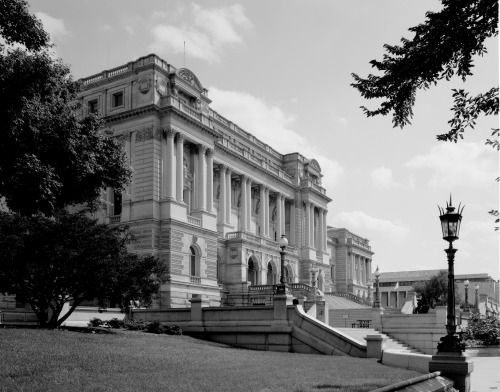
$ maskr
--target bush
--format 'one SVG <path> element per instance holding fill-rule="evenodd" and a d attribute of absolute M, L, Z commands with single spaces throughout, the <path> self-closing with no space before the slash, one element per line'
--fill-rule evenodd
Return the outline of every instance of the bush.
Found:
<path fill-rule="evenodd" d="M 125 324 L 125 322 L 124 321 L 117 318 L 114 318 L 109 320 L 105 323 L 110 327 L 116 329 L 120 328 L 124 328 Z"/>
<path fill-rule="evenodd" d="M 158 334 L 177 335 L 182 335 L 182 329 L 178 326 L 177 325 L 171 326 L 163 325 L 158 321 L 152 321 L 154 322 L 147 323 L 144 330 L 146 332 Z"/>
<path fill-rule="evenodd" d="M 468 346 L 477 345 L 483 346 L 500 345 L 500 320 L 493 318 L 480 319 L 478 313 L 474 314 L 469 322 L 467 329 L 463 333 L 463 338 Z"/>
<path fill-rule="evenodd" d="M 143 331 L 146 325 L 142 320 L 137 321 L 133 319 L 129 319 L 124 321 L 124 328 L 129 330 L 136 331 Z"/>
<path fill-rule="evenodd" d="M 90 327 L 99 327 L 103 325 L 104 323 L 101 319 L 97 318 L 93 318 L 89 320 L 88 325 Z"/>

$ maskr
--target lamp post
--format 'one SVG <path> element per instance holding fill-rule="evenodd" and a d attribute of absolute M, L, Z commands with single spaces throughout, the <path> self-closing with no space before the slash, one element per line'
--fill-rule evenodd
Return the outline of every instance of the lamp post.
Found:
<path fill-rule="evenodd" d="M 450 194 L 450 203 L 447 202 L 446 211 L 442 207 L 438 207 L 441 213 L 440 217 L 443 239 L 449 243 L 449 247 L 445 251 L 447 255 L 448 263 L 448 286 L 447 317 L 447 322 L 446 327 L 447 335 L 439 340 L 441 340 L 437 347 L 438 352 L 455 352 L 462 353 L 465 348 L 465 344 L 459 342 L 457 335 L 456 337 L 455 302 L 454 273 L 454 256 L 457 250 L 453 248 L 452 242 L 459 238 L 460 225 L 462 217 L 461 213 L 464 207 L 460 208 L 460 204 L 456 213 L 452 203 Z"/>
<path fill-rule="evenodd" d="M 280 252 L 281 258 L 281 270 L 280 283 L 277 287 L 277 294 L 285 294 L 286 292 L 285 270 L 285 250 L 288 244 L 288 241 L 284 234 L 282 234 L 278 244 L 281 250 Z"/>
<path fill-rule="evenodd" d="M 465 312 L 469 312 L 468 294 L 469 280 L 465 280 L 464 282 L 465 298 L 465 303 L 464 310 Z"/>
<path fill-rule="evenodd" d="M 375 276 L 375 299 L 373 304 L 373 308 L 381 308 L 380 296 L 379 281 L 380 273 L 378 265 L 374 274 Z"/>
<path fill-rule="evenodd" d="M 368 302 L 371 302 L 372 298 L 371 297 L 371 291 L 373 284 L 373 282 L 372 281 L 368 281 L 367 284 L 367 298 Z"/>
<path fill-rule="evenodd" d="M 476 283 L 475 290 L 475 303 L 474 305 L 477 311 L 478 308 L 479 302 L 479 292 L 478 294 L 479 289 L 479 285 L 477 284 Z"/>

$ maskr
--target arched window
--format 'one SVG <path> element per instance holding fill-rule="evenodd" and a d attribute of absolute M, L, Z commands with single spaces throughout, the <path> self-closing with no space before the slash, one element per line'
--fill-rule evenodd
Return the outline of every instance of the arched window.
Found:
<path fill-rule="evenodd" d="M 192 276 L 199 276 L 200 271 L 199 270 L 198 256 L 195 249 L 191 245 L 190 249 L 190 253 L 189 270 L 189 274 Z"/>
<path fill-rule="evenodd" d="M 257 279 L 258 269 L 256 263 L 251 259 L 253 258 L 249 258 L 248 263 L 247 276 L 248 276 L 247 280 L 252 284 L 250 285 L 257 285 Z"/>
<path fill-rule="evenodd" d="M 267 277 L 267 283 L 268 285 L 275 284 L 276 282 L 276 271 L 274 270 L 271 262 L 268 262 Z"/>

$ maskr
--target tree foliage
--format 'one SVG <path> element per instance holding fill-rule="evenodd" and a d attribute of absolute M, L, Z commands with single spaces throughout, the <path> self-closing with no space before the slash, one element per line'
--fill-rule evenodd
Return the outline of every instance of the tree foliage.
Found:
<path fill-rule="evenodd" d="M 97 299 L 100 308 L 105 308 L 107 303 L 117 304 L 123 310 L 128 310 L 131 300 L 138 306 L 149 306 L 160 285 L 166 281 L 169 273 L 167 265 L 153 255 L 143 256 L 128 252 L 127 247 L 134 240 L 129 228 L 102 224 L 81 214 L 70 214 L 63 211 L 54 219 L 39 214 L 29 217 L 0 211 L 0 292 L 15 292 L 19 298 L 30 305 L 42 326 L 55 327 L 61 324 L 82 301 Z M 68 311 L 62 315 L 64 304 L 70 304 Z"/>
<path fill-rule="evenodd" d="M 474 56 L 482 56 L 488 52 L 484 42 L 489 38 L 498 35 L 498 0 L 441 0 L 443 7 L 440 12 L 427 12 L 425 22 L 409 29 L 414 35 L 412 39 L 401 38 L 401 45 L 384 45 L 385 51 L 382 61 L 374 60 L 370 61 L 371 66 L 383 74 L 379 75 L 370 74 L 365 78 L 352 74 L 355 82 L 351 85 L 359 91 L 363 98 L 383 100 L 377 108 L 372 110 L 362 106 L 365 115 L 371 116 L 392 114 L 393 127 L 402 127 L 411 123 L 417 90 L 429 88 L 444 79 L 449 80 L 454 76 L 458 76 L 464 81 L 473 74 Z M 472 96 L 464 90 L 452 90 L 454 99 L 453 118 L 447 122 L 451 128 L 445 133 L 437 135 L 438 140 L 456 142 L 463 137 L 465 130 L 469 127 L 473 129 L 479 116 L 499 115 L 498 86 L 493 86 L 489 91 Z M 485 140 L 487 144 L 499 151 L 499 128 L 493 128 L 491 134 L 493 138 Z M 498 210 L 491 210 L 489 214 L 498 217 Z"/>
<path fill-rule="evenodd" d="M 49 46 L 49 35 L 43 29 L 41 22 L 35 17 L 29 13 L 27 1 L 21 0 L 2 0 L 0 3 L 0 34 L 8 44 L 19 43 L 24 45 L 27 49 L 37 51 Z M 0 43 L 0 50 L 3 48 Z"/>
<path fill-rule="evenodd" d="M 372 66 L 383 73 L 382 77 L 371 74 L 365 79 L 353 73 L 352 75 L 355 81 L 352 85 L 367 99 L 379 98 L 385 99 L 376 110 L 363 109 L 367 116 L 384 115 L 392 113 L 394 126 L 403 127 L 411 122 L 416 91 L 420 89 L 428 89 L 442 79 L 450 80 L 455 74 L 465 81 L 468 76 L 472 75 L 473 57 L 477 55 L 481 56 L 486 53 L 485 40 L 498 34 L 498 2 L 494 0 L 442 0 L 443 8 L 440 12 L 427 12 L 425 22 L 408 30 L 415 34 L 412 40 L 401 38 L 402 46 L 383 45 L 387 52 L 381 61 L 375 60 L 369 61 Z M 476 110 L 485 114 L 498 113 L 498 87 L 493 89 L 472 99 L 476 104 Z M 452 130 L 451 140 L 457 141 Z"/>
<path fill-rule="evenodd" d="M 79 119 L 76 112 L 81 104 L 78 99 L 79 83 L 73 81 L 68 67 L 61 60 L 54 60 L 47 51 L 32 51 L 10 48 L 0 54 L 0 157 L 0 193 L 10 210 L 27 215 L 40 212 L 51 216 L 58 210 L 68 205 L 84 203 L 93 207 L 103 187 L 110 186 L 120 190 L 128 182 L 131 173 L 125 162 L 125 155 L 118 143 L 103 131 L 104 124 L 96 115 Z M 9 0 L 1 6 L 2 12 L 8 10 L 0 19 L 0 31 L 9 42 L 17 40 L 35 49 L 43 46 L 43 36 L 40 32 L 40 23 L 30 15 L 26 16 L 26 3 L 18 0 Z M 27 18 L 35 22 L 25 26 L 21 25 Z M 13 34 L 16 26 L 23 34 Z"/>
<path fill-rule="evenodd" d="M 444 271 L 440 271 L 438 274 L 432 277 L 428 281 L 418 282 L 413 287 L 418 296 L 417 305 L 413 313 L 427 313 L 429 309 L 435 309 L 436 306 L 447 305 L 448 287 L 448 274 Z M 461 299 L 460 295 L 455 289 L 455 303 L 459 304 Z"/>

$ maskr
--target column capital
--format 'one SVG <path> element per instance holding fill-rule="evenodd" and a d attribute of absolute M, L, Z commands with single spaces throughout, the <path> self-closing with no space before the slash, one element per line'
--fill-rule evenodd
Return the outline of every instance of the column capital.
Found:
<path fill-rule="evenodd" d="M 218 165 L 219 171 L 224 174 L 225 174 L 228 169 L 228 167 L 224 164 L 220 163 L 216 164 Z"/>
<path fill-rule="evenodd" d="M 165 132 L 167 138 L 174 138 L 177 132 L 171 127 L 164 129 L 164 133 Z"/>
<path fill-rule="evenodd" d="M 204 155 L 206 152 L 207 148 L 206 146 L 202 144 L 198 144 L 198 150 L 199 154 Z"/>
<path fill-rule="evenodd" d="M 176 138 L 176 142 L 179 143 L 183 143 L 185 139 L 185 135 L 179 132 L 177 132 Z"/>
<path fill-rule="evenodd" d="M 214 154 L 214 153 L 213 149 L 209 148 L 207 148 L 206 154 L 208 158 L 212 158 Z"/>

